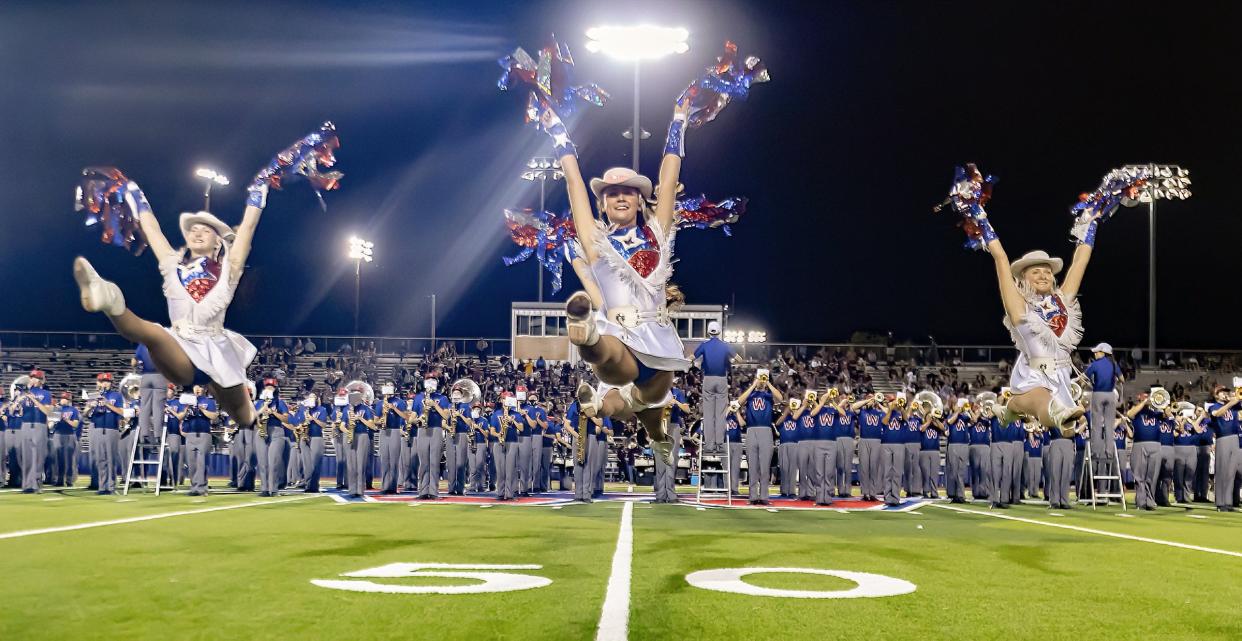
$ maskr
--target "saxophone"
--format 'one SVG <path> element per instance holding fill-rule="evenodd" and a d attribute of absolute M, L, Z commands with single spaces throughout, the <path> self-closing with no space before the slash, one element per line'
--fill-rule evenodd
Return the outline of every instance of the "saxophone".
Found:
<path fill-rule="evenodd" d="M 578 465 L 584 464 L 586 454 L 587 422 L 587 418 L 583 412 L 579 411 L 579 415 L 575 443 L 575 457 Z"/>
<path fill-rule="evenodd" d="M 354 438 L 354 433 L 356 422 L 356 420 L 352 406 L 346 408 L 346 430 L 344 434 L 346 445 L 352 445 Z"/>
<path fill-rule="evenodd" d="M 258 438 L 265 439 L 267 438 L 267 420 L 270 413 L 270 407 L 266 402 L 260 411 L 258 421 L 256 426 Z"/>

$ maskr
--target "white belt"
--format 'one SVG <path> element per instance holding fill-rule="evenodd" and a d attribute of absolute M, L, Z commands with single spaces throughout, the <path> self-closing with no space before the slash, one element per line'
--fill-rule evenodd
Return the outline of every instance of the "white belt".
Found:
<path fill-rule="evenodd" d="M 206 326 L 193 324 L 184 319 L 180 319 L 172 321 L 172 330 L 179 336 L 185 339 L 190 340 L 203 336 L 217 336 L 222 335 L 224 330 L 222 326 Z"/>
<path fill-rule="evenodd" d="M 1057 370 L 1063 367 L 1067 368 L 1071 366 L 1071 362 L 1068 358 L 1034 357 L 1028 357 L 1028 361 L 1031 367 L 1050 377 L 1054 376 Z"/>
<path fill-rule="evenodd" d="M 655 322 L 665 326 L 671 322 L 666 308 L 662 307 L 656 311 L 649 312 L 639 311 L 635 306 L 619 306 L 607 310 L 606 316 L 610 321 L 627 329 L 633 329 L 644 323 Z"/>

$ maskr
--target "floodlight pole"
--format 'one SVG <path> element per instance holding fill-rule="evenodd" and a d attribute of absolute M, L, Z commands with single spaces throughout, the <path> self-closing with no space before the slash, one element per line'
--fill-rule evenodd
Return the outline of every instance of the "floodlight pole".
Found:
<path fill-rule="evenodd" d="M 1151 197 L 1149 201 L 1149 303 L 1148 318 L 1149 324 L 1148 347 L 1148 365 L 1154 368 L 1157 364 L 1156 353 L 1156 301 L 1157 297 L 1156 286 L 1156 200 L 1155 193 L 1150 193 Z M 1150 166 L 1151 175 L 1155 175 L 1156 166 L 1153 162 Z"/>
<path fill-rule="evenodd" d="M 632 132 L 632 161 L 633 165 L 632 169 L 637 173 L 641 173 L 640 168 L 640 143 L 642 136 L 642 130 L 640 126 L 640 62 L 635 59 L 634 66 L 634 100 Z"/>
<path fill-rule="evenodd" d="M 353 347 L 356 354 L 357 349 L 357 340 L 359 332 L 360 293 L 360 267 L 363 259 L 358 257 L 355 261 L 355 288 L 353 342 Z"/>
<path fill-rule="evenodd" d="M 540 212 L 545 211 L 546 177 L 546 172 L 539 171 L 540 195 Z M 538 277 L 538 302 L 543 302 L 543 276 L 544 268 L 542 264 L 538 264 L 536 269 Z"/>

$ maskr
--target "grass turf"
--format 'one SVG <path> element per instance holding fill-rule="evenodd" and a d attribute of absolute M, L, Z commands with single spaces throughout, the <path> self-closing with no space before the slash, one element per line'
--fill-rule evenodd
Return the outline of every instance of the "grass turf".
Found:
<path fill-rule="evenodd" d="M 197 639 L 387 639 L 590 639 L 599 619 L 622 511 L 620 503 L 547 507 L 341 504 L 322 498 L 0 540 L 0 576 L 10 588 L 0 613 L 0 639 L 62 638 Z M 641 504 L 634 506 L 630 638 L 930 639 L 1037 638 L 1242 638 L 1242 625 L 1226 606 L 1242 598 L 1242 559 L 927 507 L 917 513 L 712 510 Z M 309 581 L 396 562 L 539 564 L 543 569 L 523 571 L 553 580 L 546 588 L 482 595 L 366 594 L 323 589 Z M 814 600 L 757 597 L 706 591 L 687 585 L 685 575 L 696 570 L 750 566 L 823 568 L 877 573 L 911 581 L 919 587 L 913 594 L 876 599 Z M 183 496 L 141 497 L 125 502 L 70 491 L 63 496 L 0 494 L 0 533 L 253 502 L 254 496 L 214 495 L 204 504 Z M 1096 513 L 1081 508 L 1053 518 L 1044 507 L 1019 506 L 1004 515 L 1242 552 L 1242 516 L 1172 510 L 1117 518 L 1117 507 Z M 765 573 L 747 580 L 756 586 L 827 591 L 853 585 L 832 577 Z M 428 580 L 376 579 L 406 585 L 428 584 Z"/>

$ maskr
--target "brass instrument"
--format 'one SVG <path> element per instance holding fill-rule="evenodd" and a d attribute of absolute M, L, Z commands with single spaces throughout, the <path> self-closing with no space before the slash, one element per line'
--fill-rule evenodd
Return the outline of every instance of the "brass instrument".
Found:
<path fill-rule="evenodd" d="M 1174 410 L 1176 414 L 1188 419 L 1194 417 L 1197 408 L 1194 404 L 1187 401 L 1181 401 L 1174 404 Z"/>
<path fill-rule="evenodd" d="M 9 386 L 9 398 L 11 402 L 15 402 L 18 400 L 19 392 L 23 394 L 28 392 L 30 384 L 30 376 L 23 374 L 14 379 Z"/>
<path fill-rule="evenodd" d="M 1242 377 L 1233 377 L 1232 382 L 1234 386 L 1234 395 L 1238 398 L 1242 398 Z"/>
<path fill-rule="evenodd" d="M 905 407 L 907 403 L 907 401 L 904 393 L 899 392 L 895 399 L 894 403 L 899 410 Z"/>
<path fill-rule="evenodd" d="M 575 459 L 579 470 L 585 462 L 586 451 L 587 425 L 587 418 L 584 413 L 579 412 L 577 431 L 577 436 L 575 440 Z"/>
<path fill-rule="evenodd" d="M 916 393 L 914 397 L 914 406 L 925 415 L 934 416 L 938 418 L 943 412 L 943 403 L 938 394 L 929 390 L 924 390 Z"/>
<path fill-rule="evenodd" d="M 832 387 L 827 390 L 826 395 L 828 399 L 836 399 L 839 395 L 839 391 L 836 387 Z"/>
<path fill-rule="evenodd" d="M 1150 392 L 1149 403 L 1154 410 L 1162 411 L 1169 407 L 1172 402 L 1170 393 L 1164 387 L 1153 387 Z"/>
<path fill-rule="evenodd" d="M 127 400 L 138 400 L 140 397 L 141 379 L 141 375 L 132 373 L 124 376 L 119 384 L 118 389 Z"/>
<path fill-rule="evenodd" d="M 808 390 L 805 395 L 805 400 L 807 405 L 809 406 L 816 403 L 818 399 L 818 392 L 814 390 Z"/>
<path fill-rule="evenodd" d="M 976 396 L 976 400 L 979 406 L 985 415 L 992 415 L 993 407 L 997 400 L 997 395 L 992 392 L 988 391 L 980 393 Z"/>

